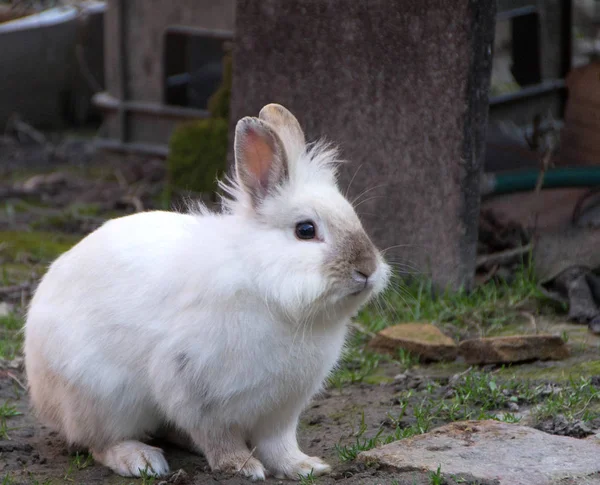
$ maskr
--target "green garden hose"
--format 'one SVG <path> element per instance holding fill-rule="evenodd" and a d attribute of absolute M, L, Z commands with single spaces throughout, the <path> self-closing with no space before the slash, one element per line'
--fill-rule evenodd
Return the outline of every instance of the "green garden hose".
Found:
<path fill-rule="evenodd" d="M 538 170 L 523 170 L 492 174 L 490 173 L 484 174 L 481 186 L 481 193 L 483 196 L 528 191 L 533 190 L 536 186 L 540 173 Z M 544 175 L 542 188 L 561 188 L 584 187 L 600 186 L 600 166 L 596 167 L 582 167 L 549 169 Z"/>

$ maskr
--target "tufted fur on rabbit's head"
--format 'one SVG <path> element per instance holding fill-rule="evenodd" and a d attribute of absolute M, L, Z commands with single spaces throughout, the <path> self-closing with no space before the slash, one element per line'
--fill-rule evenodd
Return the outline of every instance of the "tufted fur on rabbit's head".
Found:
<path fill-rule="evenodd" d="M 337 182 L 337 168 L 340 163 L 336 149 L 322 142 L 307 144 L 302 130 L 296 118 L 285 108 L 276 104 L 269 104 L 262 109 L 258 117 L 245 117 L 238 122 L 235 133 L 235 172 L 221 186 L 228 197 L 224 198 L 224 211 L 254 220 L 257 234 L 250 235 L 246 253 L 248 258 L 261 260 L 262 273 L 257 277 L 257 286 L 267 300 L 277 303 L 289 315 L 301 319 L 321 310 L 338 314 L 352 314 L 373 295 L 381 291 L 388 282 L 390 269 L 367 235 L 353 207 L 340 191 Z"/>

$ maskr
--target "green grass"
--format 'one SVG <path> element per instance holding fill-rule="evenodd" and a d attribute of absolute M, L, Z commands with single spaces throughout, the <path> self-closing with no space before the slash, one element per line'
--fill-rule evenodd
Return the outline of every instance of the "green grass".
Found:
<path fill-rule="evenodd" d="M 81 454 L 77 452 L 71 459 L 65 475 L 63 480 L 72 481 L 74 480 L 71 477 L 75 471 L 80 471 L 94 464 L 94 461 L 92 455 L 87 453 Z"/>
<path fill-rule="evenodd" d="M 336 388 L 340 389 L 346 385 L 358 383 L 362 382 L 369 377 L 373 375 L 382 360 L 386 360 L 389 358 L 364 349 L 363 345 L 353 341 L 344 354 L 337 370 L 329 377 L 329 385 Z"/>
<path fill-rule="evenodd" d="M 515 275 L 511 283 L 491 281 L 478 287 L 470 293 L 463 291 L 436 294 L 431 284 L 423 280 L 415 280 L 405 285 L 396 280 L 382 296 L 359 314 L 357 321 L 364 331 L 356 334 L 352 337 L 337 369 L 329 379 L 330 386 L 340 388 L 346 385 L 370 381 L 377 376 L 379 365 L 384 362 L 394 361 L 400 368 L 408 369 L 418 364 L 418 358 L 401 349 L 395 358 L 378 354 L 365 349 L 365 345 L 371 336 L 388 326 L 405 322 L 427 322 L 436 324 L 458 339 L 476 333 L 490 334 L 497 333 L 522 318 L 522 311 L 526 309 L 534 314 L 548 311 L 547 300 L 540 291 L 532 271 L 523 266 Z"/>
<path fill-rule="evenodd" d="M 403 284 L 395 280 L 385 294 L 360 313 L 357 321 L 364 331 L 353 336 L 336 372 L 329 379 L 330 386 L 336 387 L 368 381 L 377 374 L 379 365 L 384 362 L 394 361 L 399 367 L 407 369 L 419 363 L 417 358 L 404 351 L 400 351 L 394 359 L 365 350 L 365 344 L 372 335 L 391 325 L 406 322 L 426 322 L 435 324 L 458 340 L 475 334 L 479 336 L 497 334 L 523 319 L 522 311 L 526 310 L 532 314 L 542 314 L 552 310 L 548 301 L 540 291 L 532 271 L 523 265 L 516 273 L 510 283 L 493 281 L 479 286 L 469 293 L 464 291 L 436 293 L 431 283 L 421 279 L 415 279 L 411 282 Z"/>
<path fill-rule="evenodd" d="M 566 385 L 555 386 L 547 385 L 542 388 L 538 388 L 538 392 L 546 396 L 534 410 L 534 416 L 539 422 L 562 414 L 569 422 L 577 420 L 588 422 L 600 416 L 599 408 L 600 402 L 600 390 L 591 384 L 591 380 L 584 377 L 579 378 L 571 377 Z"/>
<path fill-rule="evenodd" d="M 441 473 L 441 466 L 440 464 L 435 472 L 430 472 L 429 477 L 430 481 L 430 485 L 442 485 L 444 484 L 444 480 Z"/>
<path fill-rule="evenodd" d="M 0 440 L 5 439 L 7 440 L 10 439 L 9 433 L 11 429 L 8 424 L 8 419 L 22 414 L 16 410 L 18 409 L 7 401 L 0 407 Z"/>
<path fill-rule="evenodd" d="M 401 368 L 408 369 L 416 365 L 419 361 L 418 357 L 411 354 L 403 349 L 399 350 L 396 357 L 392 357 L 387 355 L 382 355 L 365 348 L 366 340 L 365 335 L 359 334 L 354 334 L 350 340 L 348 346 L 343 355 L 337 368 L 329 378 L 328 382 L 329 386 L 339 389 L 347 385 L 355 384 L 364 382 L 374 384 L 388 380 L 383 376 L 376 374 L 381 362 L 392 362 L 396 364 Z"/>
<path fill-rule="evenodd" d="M 0 317 L 0 359 L 11 360 L 19 353 L 22 343 L 22 334 L 21 330 L 23 325 L 23 319 L 14 314 L 8 314 L 10 315 Z"/>
<path fill-rule="evenodd" d="M 0 257 L 14 262 L 49 263 L 61 254 L 71 248 L 80 238 L 79 236 L 48 232 L 1 231 L 0 232 Z"/>
<path fill-rule="evenodd" d="M 439 395 L 444 389 L 432 385 L 420 392 L 412 390 L 403 392 L 397 398 L 393 413 L 388 413 L 388 418 L 394 428 L 391 432 L 381 427 L 367 436 L 368 427 L 363 412 L 351 444 L 336 446 L 336 450 L 341 461 L 352 461 L 362 451 L 368 450 L 380 445 L 426 433 L 435 427 L 448 422 L 491 419 L 511 423 L 519 422 L 519 417 L 509 411 L 511 403 L 532 408 L 533 415 L 538 423 L 561 413 L 570 422 L 577 420 L 587 422 L 600 417 L 600 390 L 591 384 L 591 380 L 585 378 L 573 379 L 559 389 L 553 388 L 549 390 L 548 385 L 519 380 L 515 378 L 499 380 L 494 374 L 475 371 L 470 371 L 449 387 L 444 395 Z"/>
<path fill-rule="evenodd" d="M 317 482 L 312 470 L 311 471 L 308 475 L 299 475 L 299 485 L 313 485 L 317 483 Z"/>
<path fill-rule="evenodd" d="M 7 473 L 3 478 L 1 484 L 2 485 L 13 485 L 16 483 L 12 476 L 11 475 Z"/>
<path fill-rule="evenodd" d="M 376 332 L 392 324 L 407 322 L 427 322 L 443 324 L 451 322 L 453 326 L 469 329 L 475 326 L 486 331 L 491 331 L 513 321 L 524 307 L 535 307 L 534 310 L 541 310 L 547 301 L 539 289 L 532 270 L 522 266 L 515 274 L 511 283 L 491 281 L 477 287 L 470 293 L 464 290 L 436 293 L 431 283 L 422 279 L 416 279 L 406 284 L 402 284 L 397 281 L 393 282 L 387 292 L 358 317 L 363 325 L 372 332 Z"/>
<path fill-rule="evenodd" d="M 140 477 L 142 481 L 142 485 L 154 485 L 157 479 L 156 476 L 152 475 L 147 469 L 143 470 L 140 469 Z"/>

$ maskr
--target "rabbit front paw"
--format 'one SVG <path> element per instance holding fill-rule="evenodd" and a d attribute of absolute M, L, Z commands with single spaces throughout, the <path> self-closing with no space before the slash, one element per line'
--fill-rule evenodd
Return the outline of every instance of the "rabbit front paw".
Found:
<path fill-rule="evenodd" d="M 122 476 L 133 477 L 139 477 L 144 473 L 150 476 L 163 476 L 169 473 L 169 467 L 162 450 L 134 440 L 122 442 L 101 451 L 93 450 L 92 454 L 95 460 L 110 468 L 116 473 Z"/>
<path fill-rule="evenodd" d="M 278 470 L 274 470 L 273 473 L 276 478 L 281 479 L 285 478 L 298 480 L 299 478 L 311 475 L 316 477 L 322 475 L 327 474 L 331 472 L 331 467 L 318 457 L 312 457 L 307 456 L 299 461 L 288 463 L 282 463 L 278 468 Z"/>
<path fill-rule="evenodd" d="M 266 474 L 263 464 L 257 459 L 251 456 L 245 457 L 242 455 L 237 454 L 229 457 L 226 456 L 219 459 L 217 464 L 212 467 L 214 471 L 218 471 L 226 473 L 238 474 L 247 478 L 253 481 L 265 480 Z"/>

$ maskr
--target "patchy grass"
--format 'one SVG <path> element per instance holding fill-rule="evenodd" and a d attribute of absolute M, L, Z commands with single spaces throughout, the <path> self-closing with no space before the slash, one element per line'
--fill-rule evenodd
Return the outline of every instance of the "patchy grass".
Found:
<path fill-rule="evenodd" d="M 329 385 L 338 389 L 340 389 L 346 385 L 359 383 L 373 377 L 381 361 L 390 359 L 386 356 L 377 354 L 366 349 L 361 342 L 362 338 L 359 336 L 354 338 L 345 352 L 337 369 L 329 379 Z"/>
<path fill-rule="evenodd" d="M 532 271 L 523 265 L 515 274 L 511 283 L 492 281 L 478 287 L 470 293 L 463 291 L 436 294 L 430 282 L 423 280 L 414 280 L 406 285 L 395 280 L 386 293 L 360 313 L 357 320 L 363 331 L 352 337 L 338 369 L 330 379 L 330 385 L 338 388 L 348 384 L 363 382 L 368 382 L 377 377 L 378 368 L 381 363 L 391 361 L 406 369 L 413 367 L 419 363 L 417 358 L 404 351 L 400 351 L 394 359 L 365 350 L 365 345 L 370 336 L 390 325 L 406 322 L 427 322 L 436 324 L 459 340 L 466 336 L 500 334 L 505 330 L 512 327 L 516 321 L 523 319 L 523 311 L 527 310 L 530 314 L 541 314 L 549 310 L 548 301 L 540 291 Z"/>
<path fill-rule="evenodd" d="M 10 314 L 5 316 L 0 316 L 0 359 L 13 360 L 20 350 L 22 342 L 22 334 L 21 330 L 24 322 L 22 318 L 14 314 Z"/>
<path fill-rule="evenodd" d="M 61 254 L 71 248 L 81 237 L 58 233 L 44 232 L 6 231 L 0 231 L 0 257 L 13 262 L 22 263 L 49 263 Z"/>
<path fill-rule="evenodd" d="M 84 469 L 89 466 L 95 464 L 92 455 L 84 453 L 85 454 L 76 453 L 72 458 L 70 462 L 66 473 L 63 480 L 69 481 L 73 481 L 72 476 L 75 471 L 79 471 Z"/>
<path fill-rule="evenodd" d="M 317 483 L 316 479 L 312 470 L 311 471 L 308 475 L 300 475 L 299 478 L 299 485 L 313 485 Z"/>
<path fill-rule="evenodd" d="M 430 281 L 416 280 L 406 285 L 394 283 L 384 296 L 362 315 L 361 320 L 373 333 L 393 323 L 424 321 L 441 324 L 450 323 L 459 330 L 467 330 L 475 328 L 485 334 L 502 327 L 518 318 L 524 309 L 536 312 L 542 311 L 548 301 L 539 290 L 533 271 L 523 265 L 515 274 L 511 282 L 499 281 L 490 281 L 477 287 L 470 293 L 463 290 L 455 292 L 448 291 L 436 294 Z"/>
<path fill-rule="evenodd" d="M 394 415 L 389 414 L 388 419 L 393 428 L 391 432 L 382 425 L 371 436 L 367 436 L 368 427 L 362 412 L 352 444 L 342 446 L 338 444 L 336 448 L 340 461 L 354 460 L 359 453 L 380 445 L 426 433 L 436 426 L 454 421 L 492 419 L 512 423 L 520 422 L 521 417 L 510 410 L 525 407 L 531 408 L 535 424 L 558 415 L 563 415 L 569 423 L 577 420 L 588 422 L 600 418 L 600 390 L 593 385 L 590 379 L 582 378 L 572 380 L 566 385 L 559 388 L 551 385 L 519 380 L 515 378 L 500 380 L 495 374 L 475 371 L 469 371 L 446 389 L 433 382 L 420 392 L 413 390 L 405 391 L 397 397 Z"/>
<path fill-rule="evenodd" d="M 13 485 L 16 483 L 15 481 L 10 474 L 6 474 L 2 480 L 1 485 Z"/>
<path fill-rule="evenodd" d="M 600 390 L 593 385 L 590 379 L 583 377 L 576 378 L 571 377 L 566 385 L 547 385 L 537 391 L 545 397 L 541 403 L 534 408 L 533 412 L 537 421 L 541 421 L 562 415 L 566 418 L 567 422 L 572 422 L 576 420 L 580 420 L 584 422 L 588 422 L 599 417 Z"/>
<path fill-rule="evenodd" d="M 438 469 L 434 472 L 430 472 L 429 477 L 430 481 L 430 485 L 444 485 L 444 480 L 441 471 L 441 465 L 438 465 Z"/>
<path fill-rule="evenodd" d="M 140 472 L 141 484 L 144 485 L 154 485 L 157 480 L 158 479 L 147 470 L 148 469 L 142 470 L 140 468 Z"/>
<path fill-rule="evenodd" d="M 0 440 L 10 440 L 9 431 L 13 430 L 8 426 L 8 419 L 17 416 L 21 414 L 21 413 L 17 411 L 16 407 L 7 400 L 0 408 Z"/>
<path fill-rule="evenodd" d="M 377 384 L 390 381 L 389 377 L 382 375 L 378 372 L 380 363 L 387 362 L 395 363 L 400 368 L 405 369 L 409 369 L 419 363 L 418 357 L 413 355 L 402 348 L 395 357 L 377 353 L 365 348 L 368 337 L 364 334 L 356 332 L 350 339 L 347 347 L 337 368 L 328 380 L 329 386 L 339 389 L 347 385 L 359 383 Z"/>

